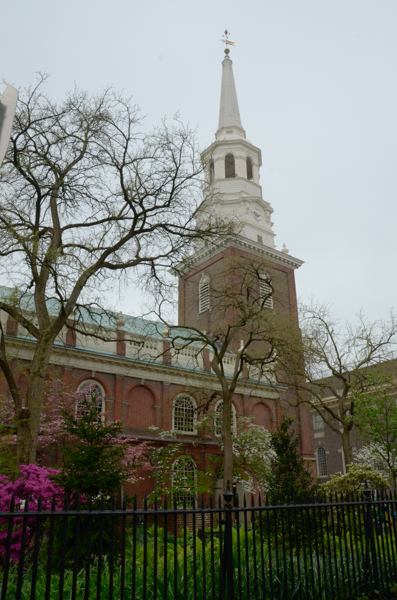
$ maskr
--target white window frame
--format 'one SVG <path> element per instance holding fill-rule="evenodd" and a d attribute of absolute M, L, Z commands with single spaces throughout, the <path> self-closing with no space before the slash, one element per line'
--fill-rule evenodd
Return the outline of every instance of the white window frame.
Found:
<path fill-rule="evenodd" d="M 267 273 L 264 270 L 259 276 L 259 290 L 260 298 L 262 299 L 270 293 L 272 293 L 272 295 L 267 297 L 263 305 L 263 308 L 273 309 L 274 305 L 273 302 L 273 294 L 272 287 L 267 283 L 270 279 Z"/>
<path fill-rule="evenodd" d="M 185 393 L 181 393 L 174 398 L 172 412 L 172 432 L 188 435 L 197 435 L 197 404 L 194 398 L 189 394 Z M 187 431 L 182 429 L 176 428 L 175 421 L 175 410 L 177 402 L 182 398 L 189 399 L 191 402 L 194 411 L 193 420 L 193 431 Z"/>
<path fill-rule="evenodd" d="M 322 416 L 318 413 L 317 412 L 313 414 L 313 429 L 316 430 L 324 429 L 324 420 Z M 319 421 L 321 418 L 321 422 Z"/>
<path fill-rule="evenodd" d="M 222 422 L 218 428 L 218 414 L 222 414 L 220 410 L 219 412 L 219 408 L 222 403 L 223 406 L 223 400 L 221 399 L 217 401 L 217 402 L 214 408 L 214 428 L 215 436 L 219 438 L 222 434 L 221 432 L 222 426 Z M 237 434 L 237 415 L 235 406 L 232 401 L 232 434 L 235 435 Z"/>
<path fill-rule="evenodd" d="M 323 478 L 328 477 L 328 469 L 326 451 L 324 447 L 323 446 L 319 446 L 316 451 L 316 457 L 317 471 L 318 477 Z M 319 452 L 321 449 L 324 453 L 324 460 L 325 464 L 326 474 L 320 474 L 319 456 Z"/>
<path fill-rule="evenodd" d="M 100 383 L 95 380 L 91 379 L 87 379 L 87 380 L 82 381 L 79 385 L 77 389 L 78 392 L 82 390 L 82 389 L 91 385 L 94 385 L 98 387 L 101 392 L 102 397 L 101 416 L 101 421 L 104 422 L 105 418 L 104 411 L 105 413 L 105 392 L 103 387 Z M 76 414 L 79 407 L 79 403 L 77 401 L 76 406 Z"/>
<path fill-rule="evenodd" d="M 179 455 L 175 460 L 172 465 L 172 486 L 174 486 L 174 481 L 177 471 L 176 467 L 183 457 L 183 461 L 185 464 L 187 463 L 186 458 L 187 457 L 189 462 L 193 467 L 192 471 L 194 480 L 193 486 L 195 491 L 197 487 L 197 466 L 194 460 L 191 456 L 183 455 Z M 177 506 L 183 504 L 183 495 L 182 497 L 176 499 L 177 503 Z M 189 500 L 188 492 L 185 497 L 186 497 L 186 506 L 189 507 L 191 503 Z M 190 497 L 191 498 L 196 498 L 196 494 L 193 492 Z M 180 494 L 174 494 L 174 498 Z"/>
<path fill-rule="evenodd" d="M 199 314 L 209 311 L 210 307 L 210 279 L 208 275 L 203 274 L 200 280 L 199 285 Z"/>

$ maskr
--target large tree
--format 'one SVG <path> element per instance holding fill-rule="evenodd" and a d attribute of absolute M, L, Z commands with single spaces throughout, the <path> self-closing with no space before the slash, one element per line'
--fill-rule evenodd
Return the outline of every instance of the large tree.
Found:
<path fill-rule="evenodd" d="M 356 423 L 356 398 L 373 385 L 373 377 L 382 374 L 387 368 L 387 361 L 391 358 L 393 348 L 396 342 L 397 322 L 392 312 L 388 321 L 369 322 L 360 312 L 355 323 L 342 326 L 328 306 L 312 304 L 300 307 L 300 324 L 302 333 L 305 364 L 300 362 L 299 354 L 294 360 L 293 356 L 289 356 L 289 365 L 293 365 L 293 376 L 296 380 L 297 373 L 301 373 L 301 388 L 305 394 L 301 401 L 309 401 L 310 405 L 321 415 L 324 421 L 341 439 L 345 460 L 347 465 L 353 461 L 352 430 Z"/>
<path fill-rule="evenodd" d="M 93 98 L 75 88 L 61 103 L 52 102 L 42 91 L 45 78 L 41 77 L 37 85 L 26 90 L 20 97 L 9 147 L 0 174 L 0 282 L 14 291 L 3 290 L 0 295 L 0 308 L 35 341 L 28 376 L 28 390 L 25 398 L 21 397 L 9 360 L 13 356 L 2 326 L 0 330 L 0 364 L 13 399 L 17 419 L 18 459 L 20 463 L 35 462 L 44 382 L 54 341 L 69 327 L 78 329 L 84 310 L 103 305 L 104 291 L 115 286 L 115 279 L 128 279 L 130 272 L 142 283 L 144 276 L 162 281 L 165 272 L 187 252 L 195 240 L 216 242 L 218 236 L 227 234 L 231 229 L 215 217 L 196 225 L 194 214 L 201 199 L 201 176 L 203 167 L 197 152 L 194 133 L 177 120 L 170 126 L 166 121 L 148 133 L 143 130 L 139 110 L 129 101 L 109 88 Z"/>

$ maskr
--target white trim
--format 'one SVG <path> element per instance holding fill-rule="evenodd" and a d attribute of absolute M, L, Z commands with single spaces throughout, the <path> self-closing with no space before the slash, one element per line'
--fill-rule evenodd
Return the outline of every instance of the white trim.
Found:
<path fill-rule="evenodd" d="M 187 393 L 180 393 L 175 397 L 173 401 L 172 412 L 172 431 L 180 434 L 191 435 L 197 435 L 197 404 L 193 396 Z M 193 431 L 188 431 L 180 429 L 175 428 L 175 406 L 177 402 L 181 398 L 189 399 L 192 404 L 194 410 L 193 419 Z"/>
<path fill-rule="evenodd" d="M 178 470 L 174 467 L 181 461 L 182 457 L 185 464 L 189 461 L 193 467 L 192 471 L 194 479 L 194 490 L 190 497 L 196 498 L 195 491 L 197 487 L 197 467 L 196 463 L 192 457 L 188 454 L 182 454 L 175 459 L 172 465 L 172 486 L 174 486 L 174 477 Z M 185 495 L 188 496 L 188 493 Z M 177 502 L 178 505 L 178 499 Z M 187 505 L 188 507 L 188 502 Z"/>
<path fill-rule="evenodd" d="M 104 417 L 105 407 L 105 392 L 103 387 L 99 382 L 94 379 L 86 379 L 80 383 L 76 391 L 80 391 L 84 388 L 92 384 L 98 387 L 101 393 L 102 397 L 101 419 L 103 423 L 105 419 Z M 78 402 L 76 402 L 76 412 L 78 408 Z"/>
<path fill-rule="evenodd" d="M 318 477 L 323 478 L 328 477 L 328 469 L 326 451 L 324 447 L 323 446 L 319 446 L 316 450 L 316 461 L 317 471 Z M 319 458 L 318 455 L 320 450 L 324 451 L 323 461 L 325 465 L 326 473 L 327 474 L 320 474 L 319 462 Z"/>
<path fill-rule="evenodd" d="M 223 404 L 223 399 L 219 399 L 221 400 L 218 400 L 214 408 L 214 432 L 216 437 L 221 437 L 221 432 L 218 433 L 219 429 L 217 423 L 218 418 L 217 417 L 218 408 L 221 403 Z M 235 435 L 237 434 L 237 416 L 236 409 L 233 402 L 232 403 L 232 434 Z"/>

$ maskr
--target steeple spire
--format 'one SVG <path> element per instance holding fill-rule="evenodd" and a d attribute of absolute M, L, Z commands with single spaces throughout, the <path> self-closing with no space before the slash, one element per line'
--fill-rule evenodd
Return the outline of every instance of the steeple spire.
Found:
<path fill-rule="evenodd" d="M 232 62 L 228 55 L 229 49 L 225 50 L 226 56 L 222 63 L 223 69 L 222 75 L 221 96 L 218 129 L 215 136 L 217 140 L 233 133 L 233 137 L 246 137 L 245 132 L 242 126 L 241 121 L 233 72 Z"/>

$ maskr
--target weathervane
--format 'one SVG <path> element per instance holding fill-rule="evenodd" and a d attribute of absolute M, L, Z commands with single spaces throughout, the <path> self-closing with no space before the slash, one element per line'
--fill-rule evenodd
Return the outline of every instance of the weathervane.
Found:
<path fill-rule="evenodd" d="M 231 33 L 227 31 L 229 30 L 225 30 L 221 40 L 219 40 L 223 43 L 225 43 L 225 47 L 226 46 L 224 51 L 227 56 L 230 52 L 230 50 L 226 47 L 229 45 L 233 46 L 236 44 L 228 39 L 230 34 Z"/>

